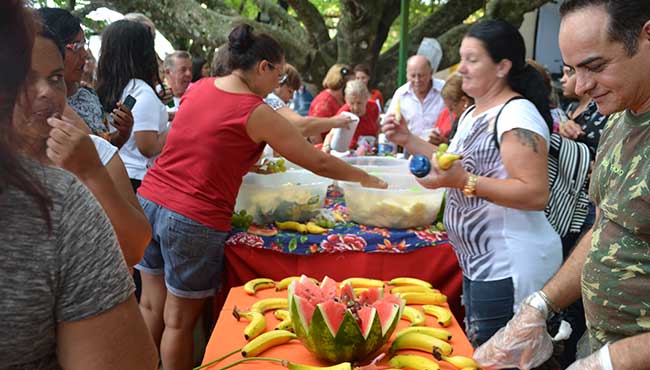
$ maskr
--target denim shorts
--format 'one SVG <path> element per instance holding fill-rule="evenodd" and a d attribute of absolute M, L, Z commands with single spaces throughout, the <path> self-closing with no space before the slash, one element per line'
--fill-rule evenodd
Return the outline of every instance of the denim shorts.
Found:
<path fill-rule="evenodd" d="M 467 336 L 473 347 L 475 348 L 484 343 L 489 339 L 513 317 L 514 295 L 514 286 L 511 278 L 493 281 L 472 281 L 465 277 L 463 279 L 463 293 L 462 300 L 465 307 L 465 323 Z"/>
<path fill-rule="evenodd" d="M 145 251 L 143 259 L 134 267 L 142 272 L 157 275 L 164 274 L 167 289 L 174 295 L 182 298 L 201 299 L 214 295 L 220 284 L 224 255 L 224 244 L 228 233 L 215 230 L 157 204 L 138 195 L 138 199 L 144 210 L 145 215 L 152 227 L 152 239 Z"/>

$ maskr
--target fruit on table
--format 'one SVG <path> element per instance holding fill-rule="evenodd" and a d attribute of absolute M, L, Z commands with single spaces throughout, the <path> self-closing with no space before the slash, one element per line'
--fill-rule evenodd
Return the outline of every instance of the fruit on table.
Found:
<path fill-rule="evenodd" d="M 247 232 L 256 235 L 261 236 L 265 236 L 269 237 L 274 236 L 278 233 L 277 229 L 273 228 L 274 229 L 263 228 L 265 227 L 259 227 L 254 225 L 250 225 L 248 228 Z"/>
<path fill-rule="evenodd" d="M 288 293 L 291 315 L 295 332 L 306 348 L 319 358 L 335 363 L 346 361 L 355 361 L 362 360 L 377 350 L 389 339 L 396 327 L 400 317 L 403 301 L 394 295 L 382 293 L 376 288 L 363 292 L 357 297 L 353 291 L 351 284 L 347 284 L 338 289 L 337 282 L 325 276 L 319 287 L 306 277 L 291 283 Z"/>
<path fill-rule="evenodd" d="M 421 307 L 425 313 L 434 316 L 438 319 L 438 322 L 441 326 L 446 327 L 450 325 L 452 321 L 452 314 L 450 310 L 444 307 L 433 305 L 425 305 Z"/>
<path fill-rule="evenodd" d="M 239 322 L 242 317 L 250 322 L 244 330 L 244 336 L 246 340 L 252 339 L 258 336 L 263 333 L 266 329 L 266 321 L 263 313 L 253 311 L 245 312 L 241 311 L 236 307 L 234 307 L 233 311 L 233 315 Z"/>
<path fill-rule="evenodd" d="M 351 277 L 353 278 L 348 278 L 344 280 L 340 283 L 340 287 L 344 287 L 346 285 L 350 284 L 353 288 L 368 287 L 383 288 L 384 282 L 380 280 L 367 278 L 355 277 Z"/>
<path fill-rule="evenodd" d="M 250 196 L 250 204 L 249 209 L 253 209 L 259 223 L 270 223 L 274 221 L 305 221 L 311 218 L 315 210 L 322 206 L 321 196 L 310 191 L 302 189 L 291 183 L 268 190 L 256 192 Z"/>
<path fill-rule="evenodd" d="M 422 286 L 412 285 L 407 285 L 403 286 L 398 286 L 391 289 L 390 290 L 391 293 L 405 293 L 409 292 L 430 293 L 439 293 L 439 290 Z"/>
<path fill-rule="evenodd" d="M 298 364 L 290 362 L 286 365 L 289 370 L 352 370 L 351 362 L 345 362 L 341 363 L 331 366 L 326 367 L 322 367 L 307 365 Z"/>
<path fill-rule="evenodd" d="M 306 226 L 307 232 L 309 232 L 311 234 L 322 234 L 327 232 L 327 229 L 323 228 L 319 226 L 316 223 L 309 221 Z"/>
<path fill-rule="evenodd" d="M 247 294 L 251 295 L 255 294 L 257 290 L 271 288 L 275 286 L 275 281 L 271 279 L 267 278 L 257 278 L 248 281 L 244 286 L 244 290 Z"/>
<path fill-rule="evenodd" d="M 270 348 L 287 342 L 297 337 L 294 333 L 284 330 L 276 330 L 264 333 L 247 343 L 242 349 L 241 353 L 243 357 L 251 357 L 256 356 Z"/>
<path fill-rule="evenodd" d="M 307 226 L 304 224 L 294 221 L 290 221 L 280 222 L 276 221 L 275 223 L 277 227 L 281 230 L 298 231 L 296 232 L 303 233 L 303 234 L 307 232 Z"/>
<path fill-rule="evenodd" d="M 428 282 L 420 279 L 409 277 L 398 277 L 391 279 L 388 283 L 388 285 L 400 286 L 407 285 L 411 285 L 420 286 L 428 288 L 433 288 L 431 284 Z"/>
<path fill-rule="evenodd" d="M 299 280 L 301 276 L 292 276 L 290 277 L 286 277 L 276 284 L 276 291 L 287 289 L 291 282 L 295 280 Z M 318 284 L 318 282 L 315 278 L 310 278 L 314 283 Z"/>
<path fill-rule="evenodd" d="M 288 300 L 285 298 L 267 298 L 256 301 L 250 308 L 250 311 L 259 312 L 263 314 L 267 311 L 271 310 L 280 309 L 287 309 L 288 305 Z"/>
<path fill-rule="evenodd" d="M 237 228 L 248 229 L 253 222 L 253 215 L 249 214 L 243 209 L 237 212 L 234 212 L 231 218 L 231 225 Z"/>
<path fill-rule="evenodd" d="M 285 330 L 293 332 L 293 330 L 291 318 L 289 311 L 283 309 L 279 309 L 274 311 L 274 316 L 280 320 L 282 321 L 277 325 L 276 324 L 275 330 Z"/>
<path fill-rule="evenodd" d="M 418 333 L 432 336 L 445 341 L 448 342 L 451 340 L 452 336 L 448 330 L 440 328 L 436 328 L 424 326 L 418 326 L 412 327 L 405 328 L 401 330 L 396 333 L 396 338 L 402 335 L 415 332 Z"/>
<path fill-rule="evenodd" d="M 446 228 L 443 222 L 441 221 L 437 221 L 435 225 L 437 230 L 442 232 L 446 231 Z"/>
<path fill-rule="evenodd" d="M 413 307 L 405 306 L 403 310 L 402 318 L 407 320 L 411 322 L 410 326 L 416 326 L 423 325 L 426 319 L 423 313 L 418 309 Z"/>
<path fill-rule="evenodd" d="M 463 370 L 479 370 L 479 365 L 472 358 L 461 356 L 446 356 L 439 351 L 438 349 L 434 349 L 432 353 L 435 358 L 439 361 L 443 361 L 447 362 L 452 365 L 458 369 Z"/>
<path fill-rule="evenodd" d="M 399 350 L 411 349 L 431 353 L 435 348 L 439 350 L 442 355 L 449 356 L 453 351 L 453 347 L 448 343 L 435 337 L 424 334 L 416 333 L 408 333 L 395 338 L 390 348 L 390 352 L 394 353 Z"/>
<path fill-rule="evenodd" d="M 389 361 L 389 365 L 399 369 L 405 368 L 417 370 L 440 370 L 440 367 L 438 363 L 428 358 L 422 356 L 416 355 L 399 355 L 394 357 Z"/>
<path fill-rule="evenodd" d="M 440 293 L 432 292 L 428 293 L 416 292 L 406 292 L 404 293 L 400 293 L 400 298 L 404 299 L 407 304 L 424 304 L 431 305 L 442 304 L 447 302 L 447 298 L 444 294 Z"/>

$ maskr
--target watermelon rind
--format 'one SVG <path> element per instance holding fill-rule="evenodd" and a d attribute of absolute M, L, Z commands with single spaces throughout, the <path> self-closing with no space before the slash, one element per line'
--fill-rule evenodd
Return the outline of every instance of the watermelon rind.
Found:
<path fill-rule="evenodd" d="M 292 322 L 292 325 L 294 332 L 307 348 L 310 349 L 315 347 L 312 338 L 309 334 L 309 328 L 307 324 L 307 320 L 303 317 L 299 308 L 300 301 L 301 297 L 294 297 L 294 299 L 290 299 L 290 314 Z"/>

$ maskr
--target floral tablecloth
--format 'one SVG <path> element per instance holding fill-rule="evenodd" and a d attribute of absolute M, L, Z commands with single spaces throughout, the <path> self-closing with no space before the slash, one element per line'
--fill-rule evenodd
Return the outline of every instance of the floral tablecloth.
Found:
<path fill-rule="evenodd" d="M 307 234 L 303 235 L 292 231 L 280 231 L 274 236 L 261 236 L 248 233 L 240 229 L 233 229 L 227 241 L 226 246 L 246 245 L 251 247 L 267 249 L 285 253 L 304 255 L 323 253 L 332 253 L 348 251 L 399 253 L 406 253 L 417 249 L 434 245 L 448 243 L 447 234 L 439 231 L 434 225 L 413 229 L 393 229 L 372 227 L 358 224 L 350 221 L 338 224 L 326 234 L 319 235 Z M 324 207 L 339 211 L 345 215 L 349 215 L 342 194 L 330 187 L 328 192 Z M 276 230 L 274 225 L 262 225 L 266 228 Z"/>

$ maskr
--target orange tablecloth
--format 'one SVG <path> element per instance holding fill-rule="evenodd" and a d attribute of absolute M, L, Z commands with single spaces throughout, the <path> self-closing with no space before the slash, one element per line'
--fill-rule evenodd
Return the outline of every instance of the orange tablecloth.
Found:
<path fill-rule="evenodd" d="M 287 291 L 276 292 L 272 289 L 259 291 L 255 296 L 248 296 L 241 287 L 231 289 L 223 308 L 206 349 L 203 362 L 205 364 L 225 354 L 243 346 L 246 342 L 243 335 L 243 331 L 247 324 L 244 320 L 237 322 L 231 314 L 234 306 L 245 309 L 252 305 L 257 300 L 270 297 L 286 297 Z M 327 366 L 328 364 L 319 360 L 309 352 L 299 341 L 295 340 L 264 352 L 261 356 L 279 358 L 303 364 L 322 366 Z M 446 329 L 452 333 L 452 343 L 455 355 L 471 356 L 474 351 L 455 318 L 452 325 Z M 234 369 L 283 369 L 279 364 L 262 361 L 251 361 L 239 365 Z M 241 354 L 236 353 L 209 368 L 217 369 L 241 358 Z M 267 330 L 272 330 L 279 321 L 274 317 L 272 312 L 267 312 Z M 427 314 L 427 326 L 439 327 L 435 319 Z M 456 370 L 455 368 L 444 362 L 440 362 L 442 370 Z M 400 320 L 397 331 L 409 325 L 408 321 Z M 423 352 L 413 351 L 401 351 L 398 353 L 409 353 L 430 356 Z M 389 348 L 390 342 L 382 349 L 383 353 Z M 382 363 L 387 363 L 387 359 L 383 359 Z"/>

